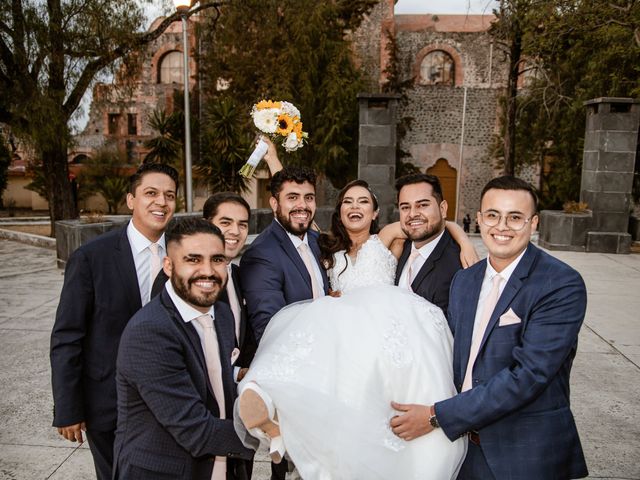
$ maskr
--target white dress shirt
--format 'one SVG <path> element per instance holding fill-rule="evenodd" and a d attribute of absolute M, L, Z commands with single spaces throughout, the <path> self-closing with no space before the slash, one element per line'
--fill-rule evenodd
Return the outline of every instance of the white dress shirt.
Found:
<path fill-rule="evenodd" d="M 408 260 L 404 266 L 398 284 L 400 288 L 410 289 L 410 286 L 420 270 L 424 265 L 426 261 L 435 249 L 438 243 L 441 239 L 444 233 L 444 229 L 436 238 L 424 245 L 418 250 L 419 254 L 413 262 L 412 275 L 411 279 L 407 279 L 410 266 Z M 416 243 L 412 243 L 411 250 L 412 252 L 416 250 L 415 244 Z"/>
<path fill-rule="evenodd" d="M 151 253 L 149 246 L 154 243 L 157 243 L 159 247 L 159 255 L 161 259 L 166 255 L 165 239 L 164 232 L 157 242 L 153 242 L 147 238 L 134 226 L 133 221 L 130 221 L 127 227 L 127 235 L 133 256 L 140 292 L 142 306 L 149 302 L 152 286 L 152 280 L 150 279 L 151 265 Z"/>
<path fill-rule="evenodd" d="M 314 261 L 311 262 L 313 267 L 314 272 L 319 286 L 322 290 L 324 287 L 324 283 L 319 264 L 315 260 L 315 256 L 312 249 L 310 247 L 308 241 L 308 235 L 306 232 L 302 240 L 296 235 L 292 234 L 285 229 L 285 231 L 290 239 L 293 245 L 303 261 L 304 263 L 304 260 L 300 254 L 300 250 L 298 248 L 302 243 L 306 244 L 310 251 Z"/>
<path fill-rule="evenodd" d="M 184 301 L 175 291 L 170 281 L 166 282 L 165 287 L 171 299 L 175 305 L 182 319 L 186 323 L 191 323 L 195 328 L 198 334 L 203 350 L 205 349 L 204 342 L 204 332 L 201 325 L 195 319 L 203 315 L 204 314 Z M 212 306 L 208 312 L 215 324 L 215 320 L 214 307 Z M 214 328 L 214 335 L 215 333 L 215 326 Z"/>
<path fill-rule="evenodd" d="M 482 314 L 485 302 L 488 295 L 492 288 L 492 280 L 498 273 L 503 279 L 500 285 L 498 300 L 499 299 L 510 278 L 526 251 L 526 248 L 513 262 L 500 272 L 498 272 L 491 266 L 489 255 L 486 260 L 487 265 L 480 292 L 474 321 L 473 335 L 475 336 Z"/>

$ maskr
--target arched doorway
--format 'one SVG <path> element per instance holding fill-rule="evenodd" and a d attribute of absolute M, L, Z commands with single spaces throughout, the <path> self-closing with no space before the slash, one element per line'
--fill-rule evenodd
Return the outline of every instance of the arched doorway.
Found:
<path fill-rule="evenodd" d="M 437 176 L 439 179 L 442 187 L 444 199 L 448 202 L 447 220 L 454 220 L 456 208 L 457 171 L 448 164 L 447 160 L 441 158 L 437 160 L 434 166 L 427 169 L 426 173 Z"/>

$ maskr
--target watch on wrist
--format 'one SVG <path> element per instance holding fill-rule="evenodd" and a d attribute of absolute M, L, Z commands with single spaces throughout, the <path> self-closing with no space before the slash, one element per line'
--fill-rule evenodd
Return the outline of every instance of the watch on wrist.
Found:
<path fill-rule="evenodd" d="M 434 406 L 430 406 L 430 413 L 429 422 L 432 428 L 440 428 L 435 412 L 435 410 Z"/>

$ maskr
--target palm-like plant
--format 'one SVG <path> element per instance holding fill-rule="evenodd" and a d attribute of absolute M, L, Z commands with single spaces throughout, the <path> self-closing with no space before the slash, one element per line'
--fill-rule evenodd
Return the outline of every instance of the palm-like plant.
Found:
<path fill-rule="evenodd" d="M 174 165 L 178 162 L 183 143 L 177 140 L 174 135 L 176 119 L 173 115 L 168 115 L 164 109 L 155 109 L 148 123 L 149 127 L 158 133 L 157 136 L 144 142 L 144 146 L 150 149 L 144 160 L 145 163 L 160 163 Z"/>
<path fill-rule="evenodd" d="M 249 116 L 241 113 L 231 98 L 212 98 L 206 106 L 202 131 L 202 153 L 197 165 L 197 168 L 212 192 L 219 191 L 234 191 L 240 193 L 245 192 L 248 188 L 247 179 L 239 174 L 239 170 L 244 164 L 250 153 L 251 138 L 248 136 L 246 124 Z"/>
<path fill-rule="evenodd" d="M 79 177 L 79 182 L 81 190 L 85 195 L 89 193 L 96 193 L 101 195 L 107 203 L 109 214 L 116 214 L 120 206 L 124 202 L 128 189 L 128 182 L 130 165 L 127 165 L 126 154 L 119 152 L 113 148 L 105 147 L 100 150 L 82 166 L 82 170 Z"/>

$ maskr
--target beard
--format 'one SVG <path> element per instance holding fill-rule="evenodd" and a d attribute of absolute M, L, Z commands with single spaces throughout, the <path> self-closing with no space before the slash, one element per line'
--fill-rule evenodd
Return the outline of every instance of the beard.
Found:
<path fill-rule="evenodd" d="M 226 285 L 218 275 L 193 277 L 189 279 L 176 275 L 174 271 L 170 279 L 173 287 L 178 296 L 188 303 L 197 307 L 208 308 L 212 306 L 215 302 Z M 196 293 L 192 290 L 192 285 L 199 280 L 213 281 L 219 287 L 210 292 Z"/>
<path fill-rule="evenodd" d="M 428 223 L 426 227 L 422 230 L 416 231 L 405 228 L 405 226 L 401 224 L 401 228 L 409 240 L 418 243 L 423 242 L 433 238 L 440 234 L 445 225 L 445 221 L 442 217 L 439 223 Z"/>
<path fill-rule="evenodd" d="M 305 234 L 309 229 L 313 221 L 314 213 L 309 209 L 298 209 L 289 211 L 288 215 L 283 214 L 280 206 L 278 204 L 275 214 L 276 218 L 285 229 L 285 230 L 294 235 L 301 236 Z M 308 222 L 304 223 L 290 220 L 290 216 L 297 212 L 305 212 L 308 214 L 309 218 Z"/>

